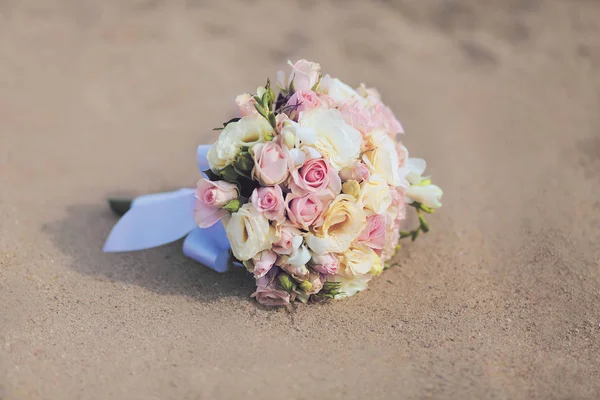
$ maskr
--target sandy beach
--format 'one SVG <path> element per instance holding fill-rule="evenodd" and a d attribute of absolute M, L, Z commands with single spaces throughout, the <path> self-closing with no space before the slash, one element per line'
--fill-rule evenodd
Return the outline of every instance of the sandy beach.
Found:
<path fill-rule="evenodd" d="M 600 3 L 594 0 L 388 1 L 150 0 L 138 1 L 0 0 L 0 399 L 512 399 L 599 399 L 600 387 Z M 412 155 L 428 159 L 428 171 L 445 190 L 443 209 L 429 219 L 432 230 L 398 252 L 397 265 L 372 282 L 368 290 L 344 301 L 269 310 L 249 299 L 255 283 L 242 268 L 220 275 L 183 256 L 180 242 L 137 253 L 103 254 L 102 244 L 117 219 L 106 206 L 105 197 L 115 193 L 143 194 L 194 185 L 199 176 L 195 162 L 195 146 L 215 140 L 214 128 L 235 115 L 234 95 L 251 91 L 297 57 L 320 62 L 324 70 L 348 82 L 378 87 L 406 129 L 405 141 Z"/>

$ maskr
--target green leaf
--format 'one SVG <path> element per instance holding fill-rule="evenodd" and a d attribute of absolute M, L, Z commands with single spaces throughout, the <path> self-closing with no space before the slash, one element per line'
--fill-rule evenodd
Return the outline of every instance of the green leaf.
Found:
<path fill-rule="evenodd" d="M 219 176 L 224 180 L 231 183 L 236 183 L 238 179 L 239 176 L 232 165 L 229 165 L 219 171 Z"/>
<path fill-rule="evenodd" d="M 210 181 L 216 181 L 220 180 L 220 176 L 219 175 L 214 173 L 212 170 L 209 169 L 201 172 L 204 174 L 205 174 Z"/>
<path fill-rule="evenodd" d="M 419 213 L 419 218 L 421 230 L 425 233 L 429 232 L 429 227 L 428 223 L 425 219 L 424 216 Z"/>
<path fill-rule="evenodd" d="M 111 209 L 116 215 L 121 216 L 125 214 L 131 207 L 132 203 L 132 198 L 108 198 L 107 201 Z"/>
<path fill-rule="evenodd" d="M 414 241 L 416 240 L 419 234 L 420 230 L 418 229 L 417 229 L 411 232 L 411 240 Z"/>
<path fill-rule="evenodd" d="M 237 157 L 233 165 L 236 172 L 240 175 L 250 178 L 251 171 L 254 167 L 254 162 L 249 152 L 241 152 Z"/>
<path fill-rule="evenodd" d="M 294 284 L 292 279 L 288 274 L 282 273 L 277 276 L 277 277 L 279 285 L 281 288 L 289 293 L 293 291 Z"/>
<path fill-rule="evenodd" d="M 224 205 L 223 208 L 231 213 L 237 212 L 240 209 L 241 205 L 240 200 L 238 199 L 233 199 Z"/>

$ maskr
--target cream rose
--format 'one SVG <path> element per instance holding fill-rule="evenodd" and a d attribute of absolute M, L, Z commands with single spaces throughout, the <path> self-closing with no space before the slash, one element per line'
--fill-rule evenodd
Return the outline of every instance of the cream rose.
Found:
<path fill-rule="evenodd" d="M 358 159 L 360 151 L 362 136 L 360 132 L 345 122 L 341 113 L 335 109 L 313 109 L 313 110 L 301 113 L 299 122 L 301 126 L 314 129 L 317 134 L 317 141 L 313 146 L 327 159 L 335 170 L 338 171 L 345 167 L 349 166 Z"/>
<path fill-rule="evenodd" d="M 274 230 L 269 224 L 269 220 L 253 206 L 249 203 L 247 203 L 229 217 L 223 218 L 227 236 L 230 242 L 233 255 L 240 261 L 248 260 L 252 258 L 262 251 L 270 249 L 274 239 Z"/>
<path fill-rule="evenodd" d="M 372 275 L 368 274 L 363 275 L 359 275 L 354 277 L 346 277 L 339 275 L 328 277 L 328 281 L 336 282 L 340 283 L 340 289 L 341 293 L 335 296 L 336 299 L 352 296 L 361 291 L 365 290 L 368 286 L 368 282 L 372 279 Z"/>
<path fill-rule="evenodd" d="M 207 157 L 210 168 L 215 172 L 233 163 L 235 158 L 244 146 L 250 147 L 257 143 L 266 141 L 265 137 L 274 135 L 274 130 L 266 119 L 258 115 L 256 116 L 247 116 L 240 119 L 239 121 L 230 123 L 226 126 L 219 136 L 216 143 L 212 146 L 208 152 Z"/>
<path fill-rule="evenodd" d="M 310 249 L 315 253 L 321 255 L 330 252 L 340 253 L 346 251 L 363 230 L 366 226 L 366 216 L 362 208 L 351 195 L 342 194 L 337 197 L 329 206 L 323 215 L 323 225 L 314 229 L 314 233 L 308 234 L 305 240 Z"/>
<path fill-rule="evenodd" d="M 384 178 L 389 185 L 396 186 L 400 186 L 404 180 L 400 172 L 398 155 L 394 141 L 383 131 L 377 130 L 372 133 L 369 138 L 373 149 L 365 152 L 362 157 L 363 161 L 367 164 L 372 174 L 377 174 Z"/>
<path fill-rule="evenodd" d="M 368 181 L 363 181 L 361 184 L 361 191 L 359 199 L 362 204 L 364 209 L 367 210 L 367 214 L 381 214 L 387 211 L 392 202 L 392 198 L 390 189 L 385 179 L 378 175 L 371 175 Z"/>
<path fill-rule="evenodd" d="M 379 257 L 377 255 L 371 248 L 363 244 L 354 244 L 343 253 L 343 257 L 338 275 L 342 275 L 346 277 L 354 277 L 358 275 L 362 275 L 367 274 L 380 263 Z"/>

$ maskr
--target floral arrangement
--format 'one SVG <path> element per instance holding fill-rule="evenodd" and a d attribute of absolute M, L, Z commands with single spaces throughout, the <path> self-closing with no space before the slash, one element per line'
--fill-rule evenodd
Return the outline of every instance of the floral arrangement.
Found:
<path fill-rule="evenodd" d="M 371 279 L 382 272 L 399 247 L 399 239 L 407 237 L 414 238 L 430 229 L 423 215 L 441 206 L 442 190 L 422 175 L 426 165 L 424 160 L 411 158 L 399 139 L 404 130 L 391 110 L 383 103 L 377 90 L 362 85 L 355 90 L 338 79 L 321 73 L 320 64 L 302 60 L 292 64 L 290 74 L 278 73 L 276 94 L 269 79 L 264 87 L 258 87 L 256 94 L 242 94 L 235 99 L 242 116 L 224 123 L 217 141 L 207 153 L 209 168 L 198 182 L 195 197 L 194 218 L 199 227 L 208 228 L 221 220 L 231 247 L 232 257 L 244 265 L 255 277 L 257 289 L 252 295 L 263 305 L 276 306 L 298 301 L 337 299 L 363 291 Z M 419 226 L 410 232 L 400 230 L 409 205 L 418 213 Z"/>

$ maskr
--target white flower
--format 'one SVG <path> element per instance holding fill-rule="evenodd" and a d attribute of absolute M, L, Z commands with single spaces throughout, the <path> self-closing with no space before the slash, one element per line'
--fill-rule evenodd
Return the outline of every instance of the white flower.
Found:
<path fill-rule="evenodd" d="M 235 158 L 241 150 L 241 147 L 245 146 L 250 147 L 257 143 L 266 141 L 266 136 L 274 136 L 273 129 L 267 120 L 260 115 L 243 117 L 239 121 L 230 123 L 226 126 L 219 136 L 216 143 L 212 146 L 208 152 L 207 157 L 210 168 L 215 172 L 233 163 Z"/>
<path fill-rule="evenodd" d="M 238 260 L 242 261 L 251 259 L 263 250 L 269 250 L 274 240 L 274 231 L 269 224 L 269 220 L 253 206 L 249 203 L 247 203 L 229 217 L 225 217 L 223 221 L 233 254 Z"/>
<path fill-rule="evenodd" d="M 360 186 L 361 187 L 360 200 L 363 206 L 363 208 L 375 214 L 381 214 L 387 211 L 392 202 L 392 198 L 390 189 L 385 179 L 378 175 L 371 175 L 368 181 L 363 181 Z"/>
<path fill-rule="evenodd" d="M 442 189 L 436 185 L 430 184 L 429 185 L 419 186 L 412 185 L 406 192 L 405 201 L 410 204 L 414 201 L 416 201 L 428 207 L 433 208 L 439 208 L 443 205 L 440 201 L 443 194 Z"/>
<path fill-rule="evenodd" d="M 291 256 L 286 263 L 296 266 L 296 267 L 305 266 L 311 258 L 311 255 L 309 251 L 303 243 L 303 237 L 299 235 L 292 238 L 292 243 L 293 251 Z"/>
<path fill-rule="evenodd" d="M 432 184 L 428 178 L 423 178 L 422 175 L 424 173 L 426 166 L 425 160 L 418 158 L 410 158 L 407 160 L 406 175 L 406 179 L 410 185 L 406 191 L 405 196 L 405 202 L 409 204 L 416 201 L 430 208 L 438 208 L 442 206 L 440 201 L 443 194 L 442 189 L 436 185 Z"/>
<path fill-rule="evenodd" d="M 406 168 L 406 179 L 410 184 L 414 185 L 418 185 L 423 179 L 422 175 L 426 168 L 426 160 L 419 158 L 408 158 Z"/>
<path fill-rule="evenodd" d="M 317 133 L 315 129 L 308 127 L 304 127 L 293 121 L 290 120 L 286 121 L 284 126 L 281 130 L 281 134 L 283 137 L 284 142 L 289 149 L 294 147 L 299 148 L 305 145 L 314 145 L 317 141 Z"/>
<path fill-rule="evenodd" d="M 317 136 L 317 141 L 314 146 L 330 163 L 334 169 L 338 171 L 347 166 L 351 165 L 359 156 L 362 137 L 360 132 L 345 122 L 341 113 L 335 109 L 314 109 L 300 114 L 300 123 L 303 127 L 315 129 Z"/>
<path fill-rule="evenodd" d="M 328 281 L 339 282 L 340 284 L 340 290 L 342 294 L 335 296 L 336 299 L 352 296 L 361 291 L 365 290 L 368 286 L 368 282 L 372 279 L 372 275 L 368 274 L 358 275 L 354 277 L 345 277 L 341 275 L 336 275 L 332 277 L 328 278 Z"/>
<path fill-rule="evenodd" d="M 328 95 L 331 98 L 337 103 L 341 103 L 351 98 L 356 98 L 363 104 L 367 103 L 366 99 L 363 97 L 352 88 L 348 85 L 336 78 L 332 78 L 329 74 L 322 77 L 317 89 L 317 92 Z"/>
<path fill-rule="evenodd" d="M 401 186 L 403 182 L 399 165 L 399 159 L 394 141 L 383 131 L 377 130 L 370 135 L 369 139 L 374 149 L 364 153 L 362 159 L 369 168 L 372 174 L 377 174 L 384 178 L 387 183 L 392 186 Z"/>

